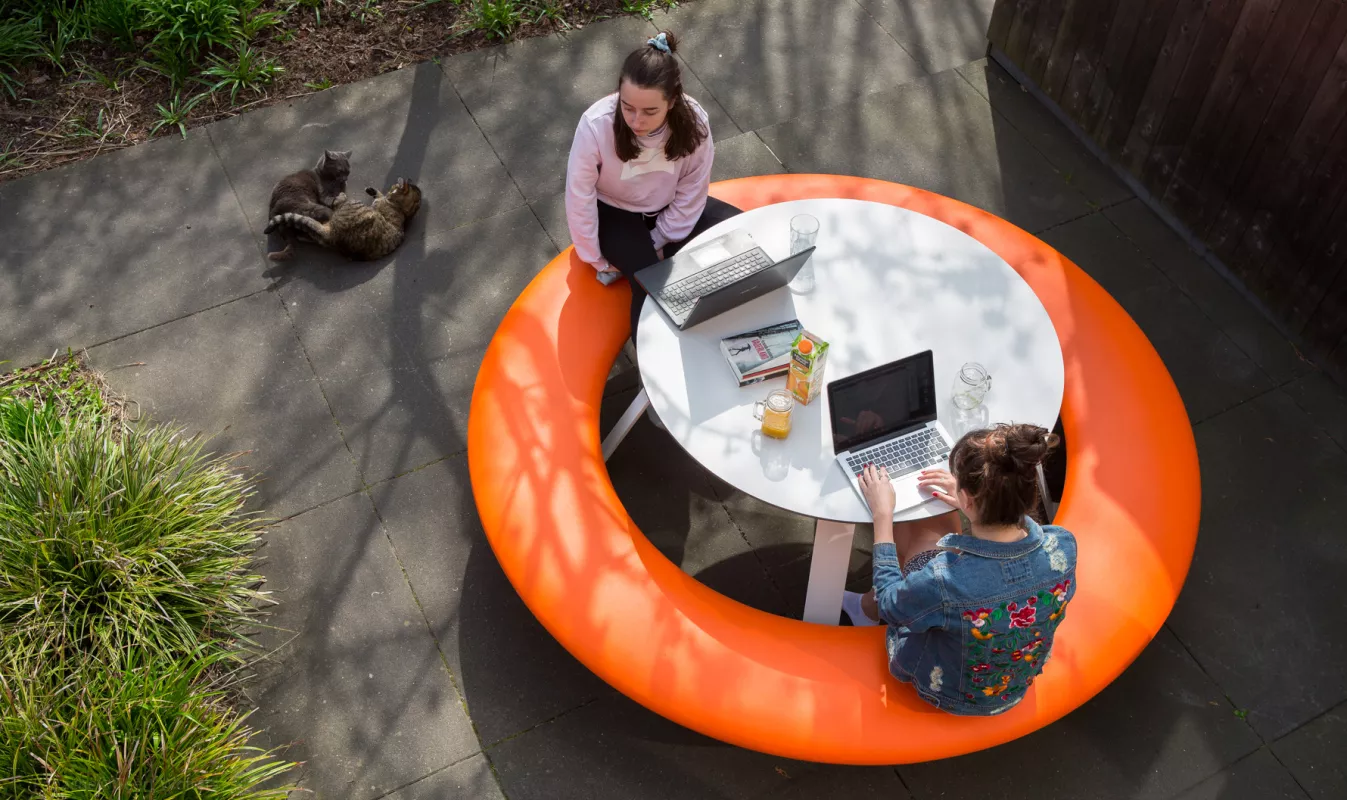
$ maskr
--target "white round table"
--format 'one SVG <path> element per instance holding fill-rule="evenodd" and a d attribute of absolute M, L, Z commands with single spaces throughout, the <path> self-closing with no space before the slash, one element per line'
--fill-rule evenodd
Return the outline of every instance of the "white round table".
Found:
<path fill-rule="evenodd" d="M 825 389 L 809 405 L 795 404 L 790 437 L 780 441 L 762 437 L 752 411 L 754 402 L 786 384 L 782 378 L 740 388 L 719 348 L 721 338 L 797 317 L 806 329 L 829 343 L 824 383 L 928 349 L 934 354 L 939 418 L 953 437 L 993 422 L 1026 422 L 1052 428 L 1063 398 L 1064 366 L 1058 337 L 1048 314 L 1031 289 L 1007 263 L 980 242 L 941 221 L 892 205 L 844 199 L 790 201 L 753 210 L 713 227 L 686 246 L 691 247 L 734 228 L 746 229 L 769 256 L 779 260 L 789 254 L 789 219 L 804 212 L 818 218 L 820 226 L 814 258 L 815 288 L 809 293 L 780 289 L 688 330 L 676 330 L 652 300 L 645 303 L 637 335 L 638 361 L 645 394 L 671 436 L 707 469 L 736 488 L 766 503 L 819 520 L 805 619 L 836 624 L 850 551 L 852 523 L 870 521 L 870 514 L 834 458 Z M 950 399 L 959 366 L 971 360 L 983 364 L 994 382 L 983 407 L 971 413 L 957 410 Z M 948 512 L 949 506 L 934 500 L 896 513 L 895 520 L 913 520 Z"/>

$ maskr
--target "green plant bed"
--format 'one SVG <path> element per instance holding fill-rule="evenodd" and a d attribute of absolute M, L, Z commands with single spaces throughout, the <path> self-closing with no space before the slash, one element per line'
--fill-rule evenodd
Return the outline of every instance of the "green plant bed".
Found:
<path fill-rule="evenodd" d="M 241 633 L 265 598 L 248 566 L 263 528 L 258 518 L 243 511 L 252 487 L 226 460 L 206 454 L 202 442 L 170 428 L 126 421 L 126 406 L 75 359 L 66 358 L 0 377 L 0 726 L 0 797 L 282 797 L 285 793 L 254 788 L 293 765 L 246 746 L 250 731 L 228 701 L 232 675 L 247 662 L 248 644 Z"/>

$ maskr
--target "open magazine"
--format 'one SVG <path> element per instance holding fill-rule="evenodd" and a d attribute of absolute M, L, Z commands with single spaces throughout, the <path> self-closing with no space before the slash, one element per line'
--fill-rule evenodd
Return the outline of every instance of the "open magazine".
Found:
<path fill-rule="evenodd" d="M 789 368 L 792 345 L 802 326 L 798 319 L 765 327 L 721 339 L 721 350 L 741 387 L 772 378 L 785 376 Z"/>

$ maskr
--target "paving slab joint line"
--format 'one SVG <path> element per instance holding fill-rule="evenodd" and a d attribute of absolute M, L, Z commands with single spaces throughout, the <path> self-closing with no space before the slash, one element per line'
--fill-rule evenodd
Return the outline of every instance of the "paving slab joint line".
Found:
<path fill-rule="evenodd" d="M 482 752 L 484 748 L 480 734 L 469 712 L 465 695 L 442 647 L 406 568 L 388 531 L 388 525 L 368 489 L 364 491 L 383 532 L 386 542 L 402 575 L 425 626 L 426 630 L 434 644 L 442 665 L 458 700 L 460 708 L 468 722 L 478 743 L 478 752 Z"/>
<path fill-rule="evenodd" d="M 586 707 L 606 697 L 616 695 L 617 691 L 613 690 L 606 694 L 601 694 L 568 709 L 562 711 L 549 718 L 536 723 L 522 730 L 504 737 L 484 747 L 482 751 L 490 761 L 490 750 L 542 727 L 553 723 L 568 714 Z"/>
<path fill-rule="evenodd" d="M 1198 298 L 1186 290 L 1167 274 L 1143 247 L 1106 214 L 1101 217 L 1125 240 L 1133 246 L 1146 262 L 1168 281 L 1170 286 L 1192 302 L 1199 314 L 1257 369 L 1260 374 L 1267 378 L 1273 389 L 1281 388 L 1273 378 L 1257 360 L 1227 333 L 1223 327 L 1205 311 L 1198 302 Z M 1235 404 L 1228 408 L 1205 417 L 1203 421 L 1243 404 L 1246 400 Z M 1136 198 L 1130 198 L 1101 209 L 1099 213 Z M 1288 340 L 1302 358 L 1301 349 Z M 1263 392 L 1255 397 L 1267 393 Z"/>
<path fill-rule="evenodd" d="M 436 769 L 411 781 L 407 782 L 371 799 L 372 800 L 381 800 L 418 783 L 462 764 L 479 755 L 483 755 L 482 751 L 477 751 L 454 761 L 446 765 Z M 489 767 L 490 765 L 489 758 L 487 760 Z M 493 776 L 495 771 L 492 767 Z"/>
<path fill-rule="evenodd" d="M 343 427 L 328 396 L 322 380 L 318 374 L 293 318 L 288 305 L 283 297 L 277 291 L 276 298 L 290 326 L 291 331 L 312 374 L 316 385 L 319 390 L 330 416 L 353 466 L 360 477 L 362 489 L 367 489 L 368 485 L 364 478 L 359 462 L 353 451 L 347 438 Z"/>
<path fill-rule="evenodd" d="M 1179 635 L 1167 621 L 1163 624 L 1163 629 L 1168 630 L 1184 651 L 1201 672 L 1217 687 L 1230 705 L 1233 713 L 1243 710 L 1246 712 L 1244 716 L 1239 717 L 1264 747 L 1270 744 L 1247 719 L 1247 710 L 1240 707 L 1219 682 L 1206 668 L 1201 661 L 1189 646 Z M 1237 761 L 1250 754 L 1246 754 L 1235 761 Z M 1203 781 L 1211 775 L 1202 777 Z"/>
<path fill-rule="evenodd" d="M 268 291 L 264 288 L 235 297 L 159 322 L 148 325 L 146 327 L 120 334 L 92 344 L 68 345 L 69 349 L 79 351 L 87 351 L 179 321 L 243 300 L 250 298 Z M 22 369 L 32 364 L 18 365 L 12 365 L 13 370 Z"/>
<path fill-rule="evenodd" d="M 726 504 L 725 499 L 721 497 L 714 484 L 707 480 L 708 487 L 722 509 L 755 559 L 768 582 L 782 604 L 782 608 L 788 608 L 787 596 L 773 577 L 770 569 L 763 563 L 756 547 L 751 543 L 730 509 Z"/>
<path fill-rule="evenodd" d="M 451 76 L 447 72 L 441 60 L 432 61 L 440 71 L 446 83 L 451 89 L 478 131 L 507 175 L 526 206 L 530 208 L 536 219 L 537 215 L 532 209 L 528 195 L 523 191 L 515 177 L 509 170 L 487 133 L 480 125 L 471 109 L 461 95 Z M 543 226 L 545 233 L 547 227 Z"/>
<path fill-rule="evenodd" d="M 1305 794 L 1306 797 L 1314 797 L 1300 785 L 1299 781 L 1295 777 L 1276 756 L 1269 745 L 1265 744 L 1241 755 L 1210 773 L 1203 776 L 1166 796 L 1171 799 L 1180 797 L 1190 790 L 1226 770 L 1232 768 L 1254 756 L 1261 751 L 1265 750 L 1283 767 Z"/>
<path fill-rule="evenodd" d="M 865 16 L 866 16 L 911 59 L 926 76 L 934 74 L 928 71 L 919 59 L 900 42 L 894 37 L 892 33 L 871 14 L 868 9 L 857 0 L 853 0 L 853 4 L 857 6 Z"/>
<path fill-rule="evenodd" d="M 203 128 L 212 153 L 216 160 L 229 185 L 246 227 L 264 265 L 269 263 L 264 243 L 260 242 L 257 232 L 253 229 L 251 221 L 239 195 L 237 188 L 223 160 L 220 155 L 216 144 L 210 130 L 211 126 L 207 125 Z"/>
<path fill-rule="evenodd" d="M 1129 197 L 1105 206 L 1098 205 L 1079 188 L 1065 177 L 1050 154 L 1041 149 L 1027 132 L 1016 126 L 1010 118 L 995 107 L 989 96 L 984 94 L 956 67 L 954 70 L 962 82 L 968 86 L 974 94 L 984 100 L 992 114 L 999 118 L 1022 138 L 1062 179 L 1065 184 L 1079 195 L 1095 213 L 1134 198 Z M 1045 232 L 1073 220 L 1050 226 L 1039 233 Z M 1100 160 L 1101 164 L 1107 168 L 1112 168 L 1108 162 Z M 1096 153 L 1090 150 L 1090 155 L 1099 160 Z M 1086 214 L 1075 219 L 1083 218 Z"/>
<path fill-rule="evenodd" d="M 1332 433 L 1322 426 L 1316 424 L 1315 427 L 1342 450 L 1347 454 L 1347 440 L 1339 442 Z M 1297 399 L 1295 395 L 1288 392 L 1288 396 L 1291 400 L 1293 404 L 1313 422 L 1314 417 Z M 1282 389 L 1299 380 L 1310 377 L 1310 375 L 1292 377 L 1276 388 Z M 1331 381 L 1334 379 L 1328 373 L 1324 373 L 1326 378 Z M 1299 354 L 1298 348 L 1296 353 Z"/>
<path fill-rule="evenodd" d="M 772 157 L 785 172 L 790 173 L 792 171 L 761 136 L 757 130 L 746 132 L 755 137 L 769 153 Z"/>

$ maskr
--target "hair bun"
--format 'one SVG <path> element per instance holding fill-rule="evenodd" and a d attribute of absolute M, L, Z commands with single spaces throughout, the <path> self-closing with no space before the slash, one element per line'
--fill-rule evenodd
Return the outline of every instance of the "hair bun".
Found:
<path fill-rule="evenodd" d="M 1014 468 L 1021 471 L 1034 469 L 1045 460 L 1050 453 L 1058 446 L 1060 440 L 1058 436 L 1039 426 L 1028 424 L 1003 425 L 1004 431 L 1004 438 L 1007 455 L 1013 460 Z"/>
<path fill-rule="evenodd" d="M 678 47 L 678 38 L 672 30 L 665 29 L 660 31 L 659 33 L 664 35 L 669 49 L 669 53 L 673 54 L 677 53 Z"/>

